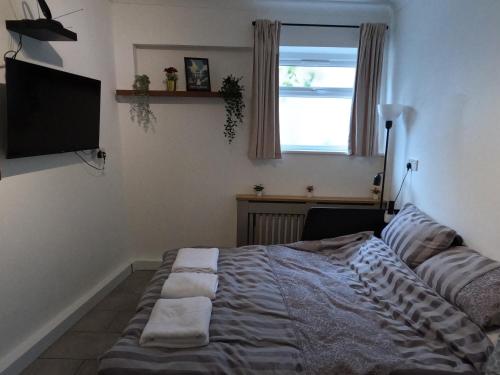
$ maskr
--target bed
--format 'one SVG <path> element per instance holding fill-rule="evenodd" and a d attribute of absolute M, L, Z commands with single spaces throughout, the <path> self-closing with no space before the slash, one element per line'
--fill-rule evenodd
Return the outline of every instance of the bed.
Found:
<path fill-rule="evenodd" d="M 398 374 L 473 374 L 482 372 L 493 347 L 485 333 L 463 312 L 442 297 L 418 277 L 389 246 L 367 229 L 375 224 L 374 231 L 380 230 L 382 215 L 371 212 L 372 218 L 358 226 L 346 225 L 325 229 L 336 233 L 318 233 L 318 237 L 338 235 L 333 239 L 304 241 L 284 246 L 252 246 L 219 250 L 219 288 L 213 304 L 209 346 L 191 349 L 156 349 L 139 347 L 139 338 L 175 259 L 177 249 L 165 252 L 162 265 L 141 298 L 135 315 L 116 344 L 100 358 L 99 375 L 155 374 Z M 304 231 L 311 237 L 313 230 L 307 229 L 317 217 L 313 213 Z M 357 228 L 365 231 L 347 234 Z"/>

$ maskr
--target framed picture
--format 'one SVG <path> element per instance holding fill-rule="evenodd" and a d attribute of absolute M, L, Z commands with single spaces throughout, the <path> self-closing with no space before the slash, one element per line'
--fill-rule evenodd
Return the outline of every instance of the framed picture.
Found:
<path fill-rule="evenodd" d="M 185 64 L 186 86 L 187 91 L 211 91 L 210 78 L 208 59 L 206 58 L 202 58 L 184 57 Z"/>

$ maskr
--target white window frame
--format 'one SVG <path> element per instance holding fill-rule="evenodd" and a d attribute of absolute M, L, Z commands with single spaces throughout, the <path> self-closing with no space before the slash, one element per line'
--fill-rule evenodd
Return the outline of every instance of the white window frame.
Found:
<path fill-rule="evenodd" d="M 300 97 L 323 98 L 337 98 L 352 99 L 354 94 L 354 88 L 321 87 L 289 87 L 279 86 L 279 97 Z M 291 58 L 280 58 L 280 66 L 299 66 L 322 67 L 347 67 L 356 68 L 356 59 L 349 59 L 333 58 L 329 59 L 321 58 L 300 58 L 300 54 Z M 331 146 L 316 146 L 294 145 L 287 145 L 281 144 L 282 152 L 290 154 L 335 154 L 348 155 L 349 151 L 342 148 L 336 150 Z"/>

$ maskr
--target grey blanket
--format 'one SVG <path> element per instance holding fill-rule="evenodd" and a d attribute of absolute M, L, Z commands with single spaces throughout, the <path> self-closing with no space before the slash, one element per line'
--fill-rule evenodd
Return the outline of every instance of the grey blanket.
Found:
<path fill-rule="evenodd" d="M 116 345 L 101 358 L 99 374 L 285 374 L 298 373 L 321 374 L 389 374 L 395 370 L 418 369 L 442 370 L 457 373 L 474 373 L 482 371 L 492 346 L 485 334 L 461 312 L 428 287 L 381 241 L 365 233 L 324 241 L 297 243 L 286 246 L 252 247 L 233 249 L 221 249 L 219 261 L 219 289 L 214 303 L 210 331 L 210 344 L 204 348 L 175 350 L 140 348 L 138 340 L 176 255 L 175 251 L 165 253 L 163 266 L 156 274 L 138 306 L 138 313 L 131 321 Z"/>

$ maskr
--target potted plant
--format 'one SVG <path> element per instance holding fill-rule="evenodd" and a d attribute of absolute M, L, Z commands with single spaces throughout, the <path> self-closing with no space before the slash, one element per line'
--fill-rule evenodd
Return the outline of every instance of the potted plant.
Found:
<path fill-rule="evenodd" d="M 381 198 L 379 196 L 381 192 L 381 186 L 383 174 L 383 172 L 380 172 L 374 177 L 372 187 L 370 190 L 372 194 L 372 199 L 377 201 Z"/>
<path fill-rule="evenodd" d="M 310 185 L 306 187 L 307 193 L 307 197 L 311 198 L 312 197 L 313 197 L 314 190 L 314 186 L 312 185 Z"/>
<path fill-rule="evenodd" d="M 262 184 L 256 184 L 256 186 L 255 184 L 253 188 L 254 190 L 256 195 L 260 197 L 261 196 L 263 195 L 264 187 Z"/>
<path fill-rule="evenodd" d="M 243 96 L 244 86 L 240 84 L 242 77 L 238 78 L 230 75 L 224 79 L 219 93 L 225 101 L 226 119 L 224 134 L 230 144 L 234 140 L 236 133 L 236 127 L 243 122 L 243 111 L 245 107 Z"/>
<path fill-rule="evenodd" d="M 370 191 L 371 191 L 373 200 L 379 200 L 379 195 L 381 191 L 379 186 L 374 185 Z"/>
<path fill-rule="evenodd" d="M 135 121 L 147 131 L 152 121 L 156 121 L 156 117 L 150 108 L 149 99 L 149 90 L 150 80 L 148 76 L 144 74 L 145 75 L 136 75 L 134 80 L 133 87 L 135 91 L 136 97 L 136 101 L 131 104 L 130 111 L 131 120 L 135 122 Z"/>
<path fill-rule="evenodd" d="M 164 71 L 166 74 L 166 81 L 165 79 L 167 91 L 171 92 L 175 92 L 176 90 L 176 83 L 178 79 L 178 74 L 177 76 L 178 70 L 174 67 L 168 67 L 170 68 L 165 68 Z"/>
<path fill-rule="evenodd" d="M 142 75 L 136 75 L 135 78 L 133 85 L 133 89 L 140 94 L 146 94 L 149 90 L 150 80 L 148 76 L 149 75 L 144 74 Z"/>

